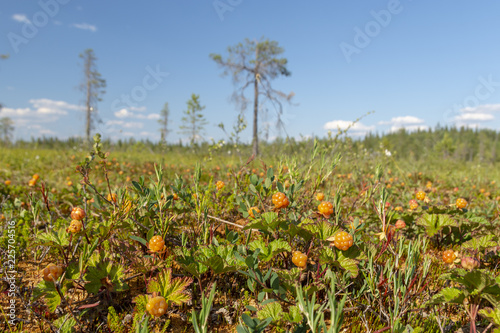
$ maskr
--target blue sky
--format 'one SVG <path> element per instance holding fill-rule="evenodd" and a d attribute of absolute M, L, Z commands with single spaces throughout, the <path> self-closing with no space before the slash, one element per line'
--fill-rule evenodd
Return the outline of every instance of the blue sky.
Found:
<path fill-rule="evenodd" d="M 328 131 L 346 127 L 354 120 L 374 110 L 351 129 L 352 136 L 361 136 L 369 132 L 389 132 L 404 127 L 409 130 L 433 128 L 438 124 L 500 129 L 500 46 L 498 42 L 500 2 L 403 0 L 399 1 L 344 1 L 286 2 L 255 0 L 163 1 L 106 1 L 52 0 L 28 1 L 0 0 L 0 54 L 10 54 L 9 60 L 0 60 L 0 102 L 5 106 L 0 115 L 11 117 L 15 122 L 15 139 L 55 135 L 60 138 L 84 135 L 83 94 L 77 88 L 83 77 L 83 69 L 78 55 L 88 48 L 94 49 L 99 70 L 107 82 L 106 93 L 98 106 L 101 122 L 97 129 L 104 137 L 159 140 L 158 113 L 167 101 L 171 110 L 168 142 L 188 139 L 178 132 L 183 112 L 192 93 L 199 94 L 207 121 L 205 139 L 224 139 L 225 135 L 217 126 L 221 121 L 230 129 L 238 117 L 237 107 L 229 101 L 234 88 L 230 77 L 221 77 L 221 70 L 209 57 L 210 53 L 226 54 L 227 47 L 248 39 L 258 39 L 263 36 L 276 41 L 284 48 L 292 76 L 275 80 L 274 87 L 285 92 L 295 92 L 294 105 L 285 105 L 283 118 L 288 135 L 295 137 L 324 136 Z M 270 140 L 280 134 L 275 128 L 276 116 L 271 108 L 269 114 L 261 116 L 260 129 L 268 126 Z M 139 96 L 127 105 L 123 96 L 131 95 Z M 243 134 L 243 139 L 251 140 L 250 125 Z M 251 114 L 249 109 L 245 115 L 251 125 Z M 147 76 L 156 73 L 156 82 Z"/>

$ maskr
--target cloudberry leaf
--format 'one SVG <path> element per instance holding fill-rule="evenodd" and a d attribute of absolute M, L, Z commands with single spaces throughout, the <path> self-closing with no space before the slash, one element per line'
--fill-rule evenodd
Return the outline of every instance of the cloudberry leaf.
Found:
<path fill-rule="evenodd" d="M 38 299 L 42 296 L 44 296 L 45 301 L 50 311 L 50 312 L 54 312 L 61 302 L 61 299 L 56 289 L 55 285 L 51 282 L 47 282 L 42 280 L 36 287 L 33 292 L 34 299 Z M 66 288 L 64 285 L 61 289 L 63 295 L 66 291 Z"/>
<path fill-rule="evenodd" d="M 167 269 L 160 273 L 155 282 L 157 283 L 151 283 L 148 286 L 148 292 L 159 292 L 166 300 L 174 303 L 177 305 L 181 305 L 191 299 L 191 296 L 183 292 L 193 281 L 193 279 L 189 277 L 179 277 L 172 279 L 172 269 Z"/>
<path fill-rule="evenodd" d="M 493 309 L 489 308 L 487 308 L 479 310 L 479 314 L 486 318 L 487 319 L 494 324 L 498 326 L 500 326 L 500 308 L 497 307 Z"/>
<path fill-rule="evenodd" d="M 466 296 L 462 290 L 455 288 L 443 288 L 438 294 L 434 295 L 432 299 L 428 302 L 428 305 L 440 305 L 444 303 L 448 303 L 463 304 L 463 302 Z"/>
<path fill-rule="evenodd" d="M 358 261 L 353 259 L 348 258 L 343 255 L 342 251 L 337 251 L 338 257 L 338 263 L 341 267 L 349 272 L 354 279 L 359 273 Z"/>
<path fill-rule="evenodd" d="M 417 219 L 416 224 L 424 226 L 429 237 L 432 237 L 445 227 L 450 226 L 456 225 L 456 223 L 449 215 L 441 214 L 425 214 Z"/>
<path fill-rule="evenodd" d="M 469 248 L 477 251 L 484 250 L 484 249 L 497 246 L 498 244 L 491 240 L 496 236 L 492 235 L 487 235 L 479 238 L 473 238 L 470 240 L 462 244 L 463 249 L 464 248 Z"/>
<path fill-rule="evenodd" d="M 273 301 L 273 302 L 266 304 L 263 309 L 257 312 L 257 318 L 261 320 L 265 319 L 270 318 L 274 321 L 278 321 L 282 320 L 284 316 L 282 307 L 281 306 L 279 302 Z"/>
<path fill-rule="evenodd" d="M 128 289 L 128 285 L 120 281 L 125 277 L 123 271 L 123 267 L 118 265 L 114 265 L 108 261 L 104 261 L 99 263 L 95 266 L 88 266 L 87 272 L 85 276 L 85 280 L 89 282 L 85 284 L 85 289 L 90 293 L 97 293 L 101 287 L 105 287 L 112 291 L 122 291 Z"/>

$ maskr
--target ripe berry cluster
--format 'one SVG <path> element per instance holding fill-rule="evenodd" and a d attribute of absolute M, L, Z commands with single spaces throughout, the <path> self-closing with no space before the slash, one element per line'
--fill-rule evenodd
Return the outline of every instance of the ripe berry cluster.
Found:
<path fill-rule="evenodd" d="M 342 231 L 337 233 L 334 237 L 334 246 L 339 249 L 345 251 L 349 249 L 353 244 L 353 239 L 352 235 L 344 231 Z"/>
<path fill-rule="evenodd" d="M 58 266 L 54 264 L 49 264 L 43 271 L 43 279 L 48 282 L 53 282 L 59 279 L 60 276 L 62 275 L 63 271 L 62 267 Z"/>
<path fill-rule="evenodd" d="M 409 201 L 409 206 L 411 210 L 416 210 L 414 209 L 418 208 L 419 205 L 417 201 L 413 199 Z"/>
<path fill-rule="evenodd" d="M 456 258 L 456 255 L 454 251 L 450 249 L 443 252 L 442 256 L 443 258 L 443 262 L 449 264 L 453 263 Z"/>
<path fill-rule="evenodd" d="M 276 208 L 285 208 L 289 205 L 289 201 L 285 194 L 281 192 L 276 192 L 272 197 L 272 202 Z"/>
<path fill-rule="evenodd" d="M 456 207 L 460 209 L 461 209 L 465 208 L 468 204 L 468 203 L 465 199 L 461 198 L 458 198 L 456 201 Z"/>
<path fill-rule="evenodd" d="M 292 260 L 293 264 L 300 268 L 305 268 L 307 265 L 307 255 L 299 251 L 294 251 L 293 253 Z"/>
<path fill-rule="evenodd" d="M 78 207 L 74 207 L 72 210 L 71 215 L 72 220 L 82 220 L 86 216 L 85 212 L 82 208 Z"/>
<path fill-rule="evenodd" d="M 332 213 L 333 215 L 333 203 L 324 201 L 319 204 L 318 209 L 319 212 L 326 217 L 329 217 Z"/>
<path fill-rule="evenodd" d="M 149 300 L 146 306 L 146 310 L 152 315 L 156 317 L 163 316 L 161 315 L 165 314 L 167 308 L 167 304 L 164 297 L 159 296 L 155 297 L 154 297 Z"/>
<path fill-rule="evenodd" d="M 70 226 L 69 226 L 67 231 L 72 233 L 76 233 L 80 232 L 83 226 L 83 223 L 79 220 L 74 219 L 74 220 L 71 221 Z"/>
<path fill-rule="evenodd" d="M 219 180 L 219 181 L 216 182 L 216 187 L 219 192 L 225 185 L 225 183 L 224 182 Z"/>
<path fill-rule="evenodd" d="M 423 191 L 418 191 L 416 194 L 417 201 L 418 200 L 423 201 L 425 199 L 426 195 L 427 194 Z"/>
<path fill-rule="evenodd" d="M 156 235 L 151 238 L 149 242 L 149 249 L 153 252 L 159 252 L 163 250 L 165 245 L 164 241 L 162 237 L 158 235 Z"/>

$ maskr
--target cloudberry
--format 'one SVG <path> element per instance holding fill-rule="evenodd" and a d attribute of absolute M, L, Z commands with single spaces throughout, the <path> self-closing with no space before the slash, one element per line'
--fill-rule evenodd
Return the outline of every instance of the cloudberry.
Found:
<path fill-rule="evenodd" d="M 317 193 L 316 196 L 316 200 L 321 201 L 323 201 L 325 197 L 326 196 L 322 193 Z"/>
<path fill-rule="evenodd" d="M 442 256 L 443 258 L 443 262 L 449 264 L 453 263 L 456 258 L 456 255 L 454 251 L 450 249 L 443 252 Z"/>
<path fill-rule="evenodd" d="M 86 215 L 83 209 L 79 207 L 74 207 L 72 210 L 71 214 L 71 218 L 74 220 L 82 220 Z"/>
<path fill-rule="evenodd" d="M 37 181 L 33 179 L 30 179 L 28 185 L 31 187 L 35 186 Z"/>
<path fill-rule="evenodd" d="M 468 203 L 465 199 L 461 198 L 458 198 L 456 201 L 456 207 L 460 209 L 461 209 L 465 208 L 468 204 Z"/>
<path fill-rule="evenodd" d="M 62 275 L 63 271 L 62 267 L 58 266 L 54 264 L 49 264 L 43 271 L 43 279 L 48 282 L 53 282 L 59 279 L 60 276 Z"/>
<path fill-rule="evenodd" d="M 409 205 L 411 210 L 415 210 L 419 206 L 417 201 L 413 199 L 409 201 Z"/>
<path fill-rule="evenodd" d="M 75 219 L 71 221 L 70 225 L 67 230 L 69 232 L 73 233 L 77 233 L 81 231 L 83 225 L 81 221 Z"/>
<path fill-rule="evenodd" d="M 426 195 L 427 194 L 423 191 L 418 191 L 416 194 L 417 201 L 418 200 L 423 201 L 425 199 Z"/>
<path fill-rule="evenodd" d="M 225 183 L 224 182 L 219 180 L 219 181 L 216 182 L 216 186 L 217 190 L 221 191 L 220 190 L 225 186 Z"/>
<path fill-rule="evenodd" d="M 471 270 L 479 267 L 480 266 L 480 262 L 476 259 L 472 257 L 465 257 L 461 259 L 461 265 L 466 269 Z"/>
<path fill-rule="evenodd" d="M 307 255 L 304 254 L 299 251 L 295 251 L 293 254 L 292 258 L 292 262 L 297 266 L 300 268 L 305 268 L 307 265 Z"/>
<path fill-rule="evenodd" d="M 4 184 L 5 182 L 5 185 L 9 186 L 11 183 L 11 181 L 9 180 L 5 180 Z"/>
<path fill-rule="evenodd" d="M 348 250 L 353 244 L 353 239 L 352 235 L 344 231 L 342 231 L 337 233 L 334 237 L 334 246 L 343 251 Z"/>
<path fill-rule="evenodd" d="M 333 215 L 333 204 L 330 202 L 328 202 L 324 201 L 319 204 L 318 209 L 321 214 L 326 217 L 329 217 L 332 213 Z"/>
<path fill-rule="evenodd" d="M 150 298 L 146 306 L 146 310 L 152 315 L 156 317 L 162 316 L 166 312 L 167 308 L 167 304 L 165 298 L 160 296 Z"/>
<path fill-rule="evenodd" d="M 34 174 L 32 177 L 32 179 L 36 181 L 40 178 L 38 174 Z"/>
<path fill-rule="evenodd" d="M 161 236 L 157 235 L 151 238 L 149 242 L 149 249 L 153 252 L 159 252 L 163 250 L 165 244 L 163 239 Z"/>
<path fill-rule="evenodd" d="M 254 218 L 255 216 L 254 217 L 254 212 L 258 214 L 260 213 L 260 211 L 258 207 L 253 206 L 248 209 L 248 213 L 250 217 Z"/>
<path fill-rule="evenodd" d="M 272 197 L 272 202 L 275 206 L 277 208 L 285 208 L 289 205 L 289 201 L 285 194 L 281 192 L 276 192 Z"/>
<path fill-rule="evenodd" d="M 405 221 L 404 221 L 400 219 L 401 220 L 397 220 L 395 224 L 396 229 L 401 229 L 406 227 L 406 225 Z"/>

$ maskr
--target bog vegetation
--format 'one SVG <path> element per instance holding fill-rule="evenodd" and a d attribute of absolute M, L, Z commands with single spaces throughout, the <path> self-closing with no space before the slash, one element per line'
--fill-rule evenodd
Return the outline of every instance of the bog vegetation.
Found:
<path fill-rule="evenodd" d="M 432 131 L 408 133 L 402 132 L 356 140 L 339 135 L 320 140 L 278 140 L 273 143 L 261 143 L 259 157 L 252 156 L 252 147 L 233 142 L 186 147 L 146 142 L 102 142 L 98 134 L 91 149 L 78 141 L 43 140 L 14 143 L 0 153 L 1 263 L 3 271 L 0 326 L 4 332 L 426 332 L 453 332 L 465 326 L 475 331 L 500 332 L 499 207 L 500 202 L 497 132 L 439 128 Z M 10 318 L 10 300 L 15 300 L 15 319 Z"/>

